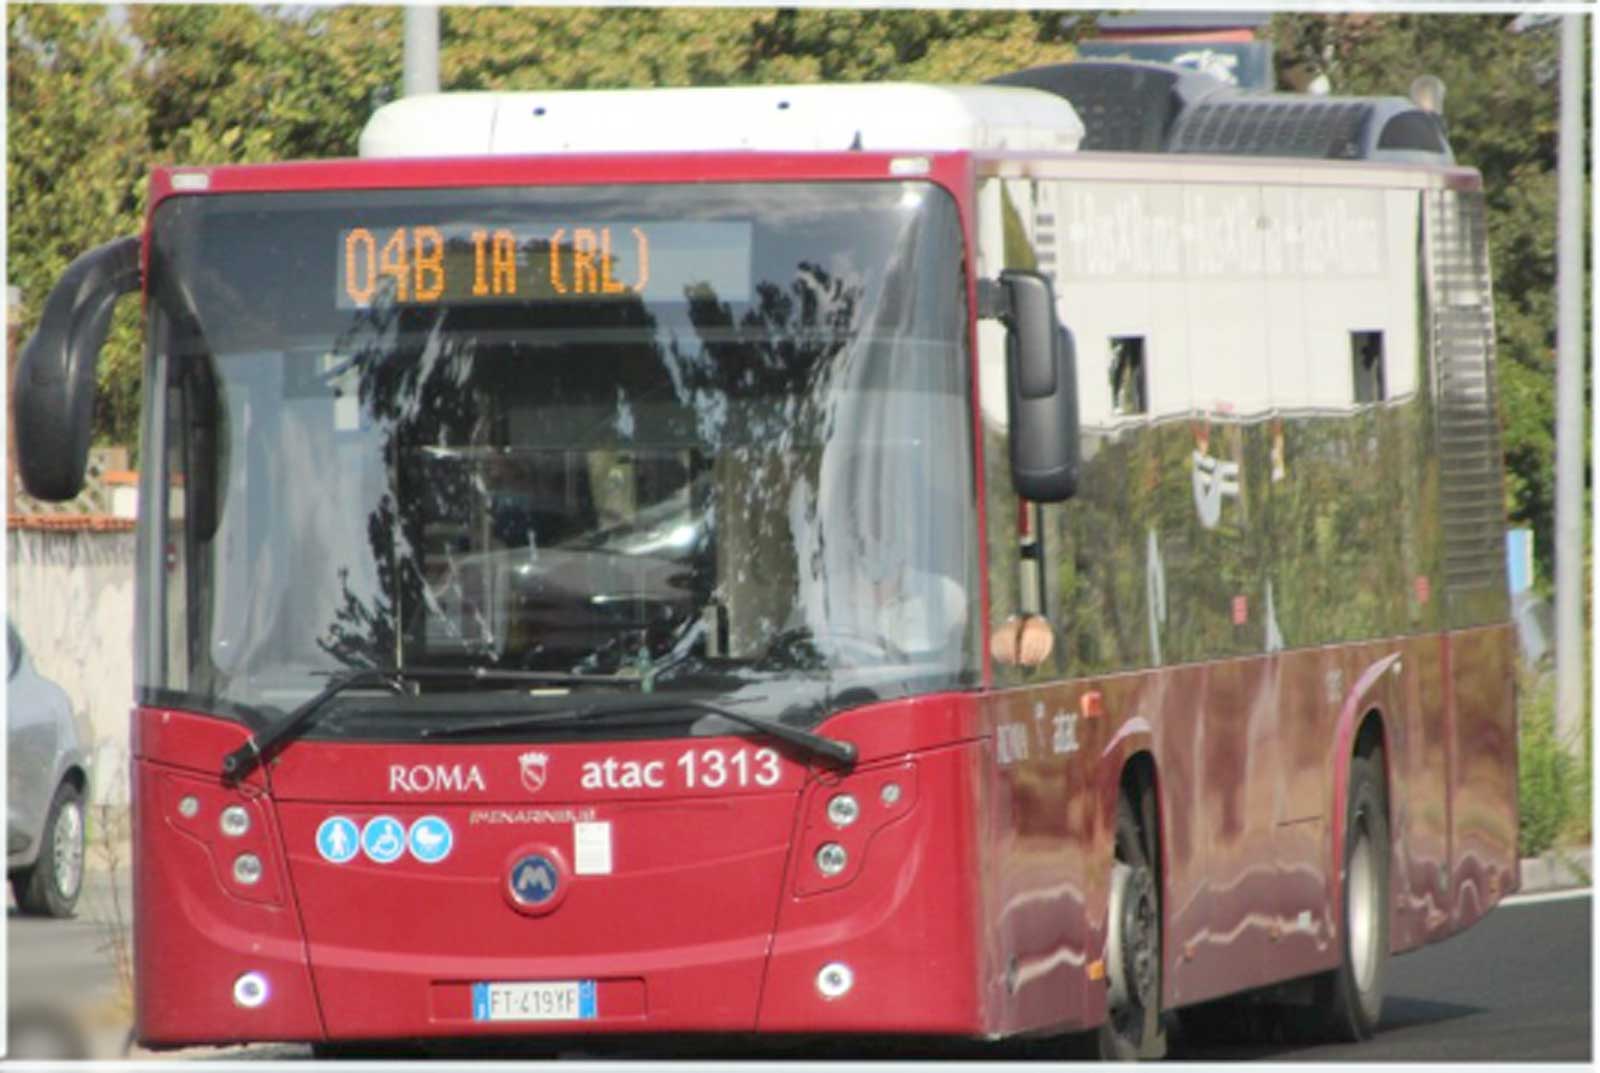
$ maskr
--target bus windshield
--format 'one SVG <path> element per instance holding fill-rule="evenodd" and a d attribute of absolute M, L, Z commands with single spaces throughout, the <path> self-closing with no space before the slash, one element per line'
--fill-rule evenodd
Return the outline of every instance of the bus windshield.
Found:
<path fill-rule="evenodd" d="M 753 710 L 799 722 L 792 702 L 817 717 L 841 703 L 975 683 L 979 607 L 970 428 L 964 247 L 954 200 L 931 183 L 654 185 L 241 194 L 169 198 L 155 213 L 149 273 L 152 367 L 162 387 L 145 442 L 159 444 L 161 503 L 145 505 L 148 600 L 141 684 L 148 698 L 215 711 L 281 712 L 317 693 L 333 674 L 360 667 L 427 670 L 424 688 L 486 696 L 529 686 L 516 675 L 741 697 Z"/>

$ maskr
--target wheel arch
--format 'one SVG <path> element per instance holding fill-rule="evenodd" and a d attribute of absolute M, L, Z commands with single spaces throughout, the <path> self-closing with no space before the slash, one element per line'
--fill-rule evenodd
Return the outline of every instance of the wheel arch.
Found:
<path fill-rule="evenodd" d="M 1162 836 L 1163 812 L 1158 771 L 1154 755 L 1148 748 L 1141 748 L 1125 756 L 1117 786 L 1119 795 L 1126 795 L 1136 805 L 1144 799 L 1151 803 L 1151 814 L 1137 813 L 1150 855 L 1151 862 L 1155 867 L 1158 881 L 1162 880 L 1166 872 L 1164 853 L 1165 840 Z M 1147 788 L 1150 792 L 1148 799 L 1142 795 Z"/>
<path fill-rule="evenodd" d="M 57 784 L 66 783 L 72 785 L 84 800 L 85 809 L 88 807 L 88 795 L 89 779 L 87 770 L 82 764 L 73 763 L 68 765 L 59 778 Z"/>
<path fill-rule="evenodd" d="M 1140 800 L 1138 792 L 1148 785 L 1154 805 L 1154 816 L 1138 816 L 1142 825 L 1154 825 L 1145 831 L 1147 846 L 1155 850 L 1152 860 L 1156 867 L 1158 880 L 1166 873 L 1165 840 L 1161 836 L 1163 804 L 1155 752 L 1153 727 L 1142 716 L 1126 720 L 1100 754 L 1099 807 L 1107 830 L 1114 829 L 1117 804 L 1120 797 L 1128 795 L 1135 804 Z"/>

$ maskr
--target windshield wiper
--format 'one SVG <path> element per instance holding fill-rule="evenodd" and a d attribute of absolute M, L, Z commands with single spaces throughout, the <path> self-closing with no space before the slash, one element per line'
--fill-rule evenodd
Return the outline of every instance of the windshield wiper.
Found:
<path fill-rule="evenodd" d="M 228 783 L 236 783 L 271 756 L 287 738 L 314 719 L 331 699 L 347 690 L 363 686 L 385 686 L 395 693 L 403 692 L 401 673 L 393 670 L 365 668 L 331 678 L 321 691 L 260 734 L 252 734 L 243 745 L 224 756 L 221 769 L 222 779 Z"/>
<path fill-rule="evenodd" d="M 404 683 L 409 680 L 446 679 L 467 679 L 486 682 L 512 682 L 539 685 L 607 685 L 638 689 L 641 685 L 640 679 L 622 676 L 499 669 L 480 665 L 457 668 L 442 667 L 364 668 L 331 678 L 325 688 L 260 734 L 254 734 L 241 746 L 224 757 L 221 774 L 225 782 L 237 782 L 270 757 L 288 737 L 317 717 L 331 699 L 349 689 L 365 686 L 383 686 L 398 694 L 405 692 Z"/>
<path fill-rule="evenodd" d="M 476 721 L 421 729 L 419 736 L 427 738 L 464 737 L 535 728 L 543 725 L 610 716 L 687 709 L 713 714 L 758 731 L 795 746 L 810 755 L 846 768 L 853 767 L 857 757 L 857 749 L 852 743 L 790 726 L 774 720 L 741 712 L 728 707 L 699 699 L 658 694 L 651 697 L 631 698 L 607 704 L 591 703 L 564 712 Z"/>

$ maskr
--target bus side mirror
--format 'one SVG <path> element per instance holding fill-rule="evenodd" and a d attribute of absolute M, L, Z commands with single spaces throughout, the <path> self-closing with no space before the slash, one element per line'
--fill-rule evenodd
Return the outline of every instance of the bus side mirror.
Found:
<path fill-rule="evenodd" d="M 1033 271 L 1005 270 L 1000 276 L 996 315 L 1008 326 L 1008 396 L 1010 431 L 1010 457 L 1014 487 L 1023 498 L 1039 502 L 1061 502 L 1076 493 L 1079 463 L 1079 418 L 1076 392 L 1075 347 L 1071 332 L 1057 322 L 1052 286 L 1047 277 Z"/>
<path fill-rule="evenodd" d="M 19 475 L 27 492 L 38 499 L 59 501 L 74 498 L 83 488 L 90 438 L 98 359 L 109 329 L 112 311 L 119 298 L 140 288 L 140 238 L 132 236 L 111 241 L 80 256 L 69 265 L 47 297 L 38 327 L 21 351 L 13 386 L 13 414 Z"/>

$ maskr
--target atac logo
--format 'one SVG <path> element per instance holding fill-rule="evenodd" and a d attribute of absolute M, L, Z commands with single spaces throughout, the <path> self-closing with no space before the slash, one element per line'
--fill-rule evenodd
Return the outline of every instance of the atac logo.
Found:
<path fill-rule="evenodd" d="M 547 776 L 548 754 L 541 752 L 533 751 L 519 755 L 521 781 L 526 790 L 531 793 L 538 793 L 545 784 Z"/>

